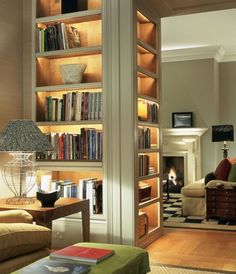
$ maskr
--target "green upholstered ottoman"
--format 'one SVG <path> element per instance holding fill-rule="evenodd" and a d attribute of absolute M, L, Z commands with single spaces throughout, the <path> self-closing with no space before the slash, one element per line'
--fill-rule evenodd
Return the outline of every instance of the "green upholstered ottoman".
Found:
<path fill-rule="evenodd" d="M 92 265 L 89 274 L 145 274 L 150 272 L 149 259 L 147 251 L 140 248 L 122 245 L 105 244 L 95 243 L 80 243 L 75 245 L 83 246 L 101 248 L 110 249 L 114 250 L 115 254 L 101 262 L 95 265 Z M 16 270 L 15 274 L 19 273 Z"/>

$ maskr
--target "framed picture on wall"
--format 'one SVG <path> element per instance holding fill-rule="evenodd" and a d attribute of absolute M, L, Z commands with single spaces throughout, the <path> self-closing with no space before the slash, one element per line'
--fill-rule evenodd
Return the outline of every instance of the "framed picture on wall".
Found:
<path fill-rule="evenodd" d="M 193 113 L 191 112 L 174 112 L 176 113 L 172 113 L 172 127 L 175 128 L 188 128 L 193 127 Z"/>

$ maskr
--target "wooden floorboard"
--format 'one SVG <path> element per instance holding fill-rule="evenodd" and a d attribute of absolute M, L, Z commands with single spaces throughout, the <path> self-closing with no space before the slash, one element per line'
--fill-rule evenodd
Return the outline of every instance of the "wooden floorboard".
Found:
<path fill-rule="evenodd" d="M 164 235 L 148 247 L 149 256 L 152 263 L 158 263 L 199 268 L 217 270 L 233 271 L 236 274 L 236 232 L 215 231 L 205 230 L 181 229 L 166 229 L 164 231 Z"/>

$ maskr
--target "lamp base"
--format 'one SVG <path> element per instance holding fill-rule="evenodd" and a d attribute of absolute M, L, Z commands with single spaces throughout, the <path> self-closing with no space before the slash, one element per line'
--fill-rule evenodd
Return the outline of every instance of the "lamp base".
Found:
<path fill-rule="evenodd" d="M 27 197 L 15 196 L 17 197 L 12 197 L 7 199 L 6 202 L 6 204 L 13 205 L 20 205 L 31 204 L 35 203 L 35 199 L 33 198 Z"/>

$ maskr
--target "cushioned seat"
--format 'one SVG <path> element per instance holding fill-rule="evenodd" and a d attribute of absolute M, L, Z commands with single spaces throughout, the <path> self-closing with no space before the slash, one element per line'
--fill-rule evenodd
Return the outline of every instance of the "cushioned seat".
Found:
<path fill-rule="evenodd" d="M 205 186 L 204 182 L 200 182 L 202 183 L 192 183 L 182 188 L 182 192 L 181 190 L 182 195 L 192 197 L 205 197 Z"/>
<path fill-rule="evenodd" d="M 135 247 L 123 245 L 106 244 L 96 243 L 80 243 L 75 245 L 90 247 L 109 249 L 113 250 L 114 254 L 108 258 L 101 262 L 95 265 L 91 265 L 91 269 L 88 274 L 145 274 L 150 272 L 148 252 L 143 249 Z"/>
<path fill-rule="evenodd" d="M 32 263 L 32 262 L 48 255 L 50 250 L 46 247 L 50 247 L 51 241 L 51 230 L 47 228 L 40 226 L 32 224 L 33 219 L 31 215 L 27 212 L 23 210 L 11 210 L 7 211 L 1 211 L 0 214 L 0 274 L 7 274 L 28 264 Z"/>
<path fill-rule="evenodd" d="M 182 187 L 181 191 L 182 197 L 182 215 L 185 216 L 194 216 L 205 217 L 206 213 L 205 189 L 205 185 L 204 178 L 200 180 L 189 184 L 183 187 Z"/>
<path fill-rule="evenodd" d="M 27 224 L 19 223 L 9 224 L 5 223 L 0 225 L 0 262 L 4 261 L 4 260 L 35 251 L 40 249 L 46 246 L 50 246 L 51 239 L 51 235 L 50 230 L 46 228 L 41 226 L 37 226 L 32 224 Z"/>

